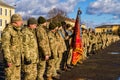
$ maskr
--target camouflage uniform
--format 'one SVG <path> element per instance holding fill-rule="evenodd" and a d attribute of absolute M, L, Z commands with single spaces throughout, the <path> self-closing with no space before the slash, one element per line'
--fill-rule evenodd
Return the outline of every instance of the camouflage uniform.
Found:
<path fill-rule="evenodd" d="M 70 30 L 66 30 L 68 34 L 69 40 L 68 38 L 69 44 L 68 46 L 67 44 L 68 48 L 68 52 L 67 63 L 67 67 L 70 67 L 72 58 L 72 53 L 73 49 L 72 48 L 72 44 L 71 46 L 73 36 L 72 35 L 72 31 Z"/>
<path fill-rule="evenodd" d="M 62 56 L 65 50 L 66 50 L 66 46 L 64 40 L 61 35 L 61 32 L 58 30 L 55 34 L 56 38 L 59 43 L 60 44 L 56 44 L 58 45 L 57 54 L 58 52 L 58 57 L 55 64 L 56 68 L 56 70 L 60 70 L 60 64 L 62 60 Z"/>
<path fill-rule="evenodd" d="M 89 34 L 89 45 L 88 52 L 88 56 L 90 53 L 94 54 L 96 49 L 97 39 L 95 37 L 95 33 L 93 32 L 89 32 L 88 36 Z"/>
<path fill-rule="evenodd" d="M 89 39 L 87 33 L 83 31 L 82 36 L 82 41 L 84 54 L 83 55 L 83 59 L 84 61 L 87 57 L 87 48 L 89 45 Z"/>
<path fill-rule="evenodd" d="M 23 51 L 24 59 L 23 57 L 24 61 L 23 69 L 24 73 L 24 80 L 36 80 L 37 74 L 37 70 L 38 56 L 38 49 L 36 36 L 35 29 L 31 29 L 30 27 L 25 27 L 27 28 L 24 28 L 22 32 L 23 32 L 23 45 L 24 53 Z M 27 21 L 31 20 L 30 21 L 34 19 L 35 18 L 31 18 Z M 28 23 L 31 24 L 37 24 L 35 23 Z"/>
<path fill-rule="evenodd" d="M 103 42 L 102 49 L 104 49 L 106 47 L 107 37 L 105 33 L 103 33 L 102 36 L 102 44 Z"/>
<path fill-rule="evenodd" d="M 21 80 L 21 73 L 20 75 L 21 71 L 21 60 L 22 44 L 22 39 L 21 26 L 19 26 L 19 27 L 12 24 L 13 23 L 16 21 L 22 21 L 22 19 L 20 15 L 19 14 L 15 14 L 11 17 L 11 21 L 12 23 L 7 25 L 6 27 L 3 31 L 2 35 L 1 39 L 2 37 L 2 47 L 4 56 L 5 66 L 5 80 Z"/>
<path fill-rule="evenodd" d="M 97 34 L 97 38 L 98 38 L 97 42 L 97 46 L 96 49 L 99 50 L 102 48 L 102 41 L 101 34 Z"/>
<path fill-rule="evenodd" d="M 58 56 L 57 51 L 59 42 L 58 44 L 55 34 L 55 28 L 56 26 L 52 23 L 50 23 L 49 27 L 50 31 L 48 32 L 48 36 L 50 44 L 51 56 L 49 62 L 48 60 L 49 63 L 47 71 L 47 76 L 50 77 L 57 77 L 58 76 L 56 70 L 55 65 L 56 61 L 54 60 L 57 60 Z M 51 26 L 50 27 L 50 25 L 51 25 Z"/>
<path fill-rule="evenodd" d="M 39 52 L 39 58 L 40 60 L 38 64 L 38 80 L 44 80 L 43 76 L 46 68 L 46 62 L 48 61 L 45 60 L 45 56 L 50 56 L 51 55 L 49 43 L 48 36 L 45 28 L 46 26 L 39 25 L 37 29 L 36 28 L 38 42 Z M 49 64 L 49 63 L 48 62 L 48 64 Z"/>

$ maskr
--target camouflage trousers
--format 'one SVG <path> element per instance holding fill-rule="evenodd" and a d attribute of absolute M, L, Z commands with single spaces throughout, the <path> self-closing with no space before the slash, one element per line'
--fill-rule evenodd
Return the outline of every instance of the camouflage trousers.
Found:
<path fill-rule="evenodd" d="M 86 60 L 87 56 L 87 46 L 85 47 L 83 47 L 83 55 L 82 58 L 83 56 L 82 60 Z"/>
<path fill-rule="evenodd" d="M 55 61 L 55 66 L 56 70 L 60 70 L 60 65 L 62 60 L 63 52 L 59 51 L 58 52 L 58 56 Z"/>
<path fill-rule="evenodd" d="M 103 43 L 102 48 L 103 49 L 105 49 L 106 45 L 107 44 Z"/>
<path fill-rule="evenodd" d="M 46 75 L 47 77 L 52 76 L 50 77 L 55 76 L 57 75 L 57 74 L 55 66 L 55 61 L 56 63 L 55 59 L 51 59 L 49 60 L 48 61 L 47 70 L 46 71 Z"/>
<path fill-rule="evenodd" d="M 44 80 L 43 76 L 45 72 L 46 68 L 46 62 L 48 62 L 44 60 L 40 60 L 38 64 L 38 71 L 36 72 L 38 72 L 37 76 L 37 80 Z"/>
<path fill-rule="evenodd" d="M 36 63 L 34 64 L 24 65 L 23 69 L 24 73 L 24 80 L 36 80 L 37 76 L 37 64 Z"/>
<path fill-rule="evenodd" d="M 19 67 L 21 66 L 17 67 L 13 65 L 10 67 L 5 68 L 5 80 L 21 80 L 21 67 Z"/>
<path fill-rule="evenodd" d="M 71 63 L 72 57 L 72 53 L 73 49 L 71 48 L 68 52 L 67 63 L 68 64 L 70 65 Z"/>

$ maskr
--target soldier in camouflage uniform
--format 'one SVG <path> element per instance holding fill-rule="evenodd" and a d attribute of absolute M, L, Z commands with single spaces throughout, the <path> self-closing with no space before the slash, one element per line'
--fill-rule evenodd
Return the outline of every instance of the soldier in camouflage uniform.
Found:
<path fill-rule="evenodd" d="M 105 49 L 106 45 L 107 39 L 106 33 L 103 33 L 102 36 L 102 49 Z"/>
<path fill-rule="evenodd" d="M 89 45 L 89 39 L 87 34 L 87 30 L 84 28 L 82 28 L 82 41 L 84 54 L 83 55 L 83 59 L 84 61 L 87 57 L 87 48 Z"/>
<path fill-rule="evenodd" d="M 21 27 L 23 23 L 22 18 L 19 14 L 16 14 L 12 15 L 11 19 L 11 23 L 7 25 L 3 31 L 2 36 L 2 47 L 4 56 L 2 57 L 4 57 L 5 65 L 5 80 L 21 80 L 21 73 L 20 75 L 21 71 L 21 60 L 22 44 L 22 38 Z"/>
<path fill-rule="evenodd" d="M 99 50 L 102 48 L 102 38 L 100 37 L 102 37 L 100 33 L 99 33 L 96 35 L 98 40 L 97 39 L 97 44 L 96 49 Z"/>
<path fill-rule="evenodd" d="M 89 38 L 89 42 L 88 55 L 94 54 L 95 50 L 96 43 L 95 32 L 91 29 L 89 29 L 89 34 L 88 32 Z"/>
<path fill-rule="evenodd" d="M 58 44 L 55 34 L 56 30 L 56 25 L 54 23 L 50 23 L 49 26 L 49 30 L 51 31 L 48 32 L 48 36 L 50 44 L 51 56 L 49 62 L 48 69 L 47 70 L 47 74 L 46 74 L 48 78 L 48 80 L 51 80 L 51 77 L 58 79 L 59 79 L 59 76 L 56 71 L 55 65 L 56 61 L 54 60 L 57 60 L 58 56 L 57 52 L 58 46 L 59 42 Z"/>
<path fill-rule="evenodd" d="M 73 68 L 72 64 L 71 66 L 72 54 L 72 50 L 73 52 L 72 45 L 73 34 L 73 30 L 74 28 L 69 24 L 67 24 L 66 27 L 66 31 L 68 35 L 68 37 L 67 35 L 68 39 L 67 37 L 69 45 L 67 45 L 68 47 L 67 62 L 66 67 L 69 69 Z"/>
<path fill-rule="evenodd" d="M 38 56 L 38 49 L 36 36 L 35 29 L 37 25 L 37 20 L 34 18 L 29 18 L 27 24 L 28 24 L 27 27 L 26 27 L 22 30 L 23 34 L 23 47 L 24 51 L 23 49 L 24 53 L 23 51 L 24 59 L 23 57 L 24 61 L 23 69 L 24 73 L 24 80 L 36 80 L 37 74 L 37 70 Z"/>
<path fill-rule="evenodd" d="M 38 43 L 39 55 L 38 71 L 38 80 L 44 80 L 43 76 L 46 69 L 46 62 L 48 61 L 51 54 L 50 49 L 49 43 L 48 36 L 46 28 L 46 19 L 45 18 L 40 16 L 38 19 L 38 26 L 36 30 Z"/>
<path fill-rule="evenodd" d="M 63 38 L 62 35 L 61 31 L 62 27 L 60 23 L 58 23 L 57 27 L 58 25 L 58 29 L 55 34 L 57 41 L 59 42 L 57 51 L 58 55 L 58 57 L 55 64 L 57 72 L 58 73 L 60 74 L 62 72 L 60 68 L 60 66 L 62 59 L 63 54 L 66 50 L 66 46 Z"/>
<path fill-rule="evenodd" d="M 61 22 L 62 26 L 63 29 L 61 30 L 63 39 L 64 39 L 65 43 L 67 49 L 66 50 L 63 54 L 62 65 L 62 70 L 67 71 L 69 71 L 72 67 L 70 64 L 71 60 L 71 56 L 69 54 L 70 48 L 69 39 L 69 35 L 68 34 L 69 30 L 67 33 L 67 28 L 66 27 L 67 25 L 65 21 L 63 21 Z M 68 66 L 67 64 L 68 62 Z M 68 56 L 69 56 L 69 57 L 68 58 Z"/>

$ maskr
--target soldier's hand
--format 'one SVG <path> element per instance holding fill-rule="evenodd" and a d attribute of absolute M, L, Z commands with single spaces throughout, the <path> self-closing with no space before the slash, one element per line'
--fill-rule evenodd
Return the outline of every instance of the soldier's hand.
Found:
<path fill-rule="evenodd" d="M 33 62 L 29 59 L 26 59 L 26 57 L 24 63 L 27 65 L 31 64 Z"/>
<path fill-rule="evenodd" d="M 45 55 L 45 60 L 48 60 L 49 58 L 48 54 L 46 57 Z"/>
<path fill-rule="evenodd" d="M 7 64 L 9 68 L 10 67 L 12 66 L 12 63 L 9 63 Z"/>

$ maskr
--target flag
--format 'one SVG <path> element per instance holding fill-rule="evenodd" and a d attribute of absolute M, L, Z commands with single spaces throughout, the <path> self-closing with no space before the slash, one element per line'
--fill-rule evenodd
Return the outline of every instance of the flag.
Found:
<path fill-rule="evenodd" d="M 82 47 L 82 43 L 80 31 L 80 22 L 79 17 L 81 13 L 81 12 L 82 11 L 78 10 L 75 24 L 74 29 L 73 35 L 74 33 L 72 44 L 73 49 L 72 56 L 72 64 L 75 65 L 76 65 L 76 64 L 82 57 L 83 51 Z"/>

